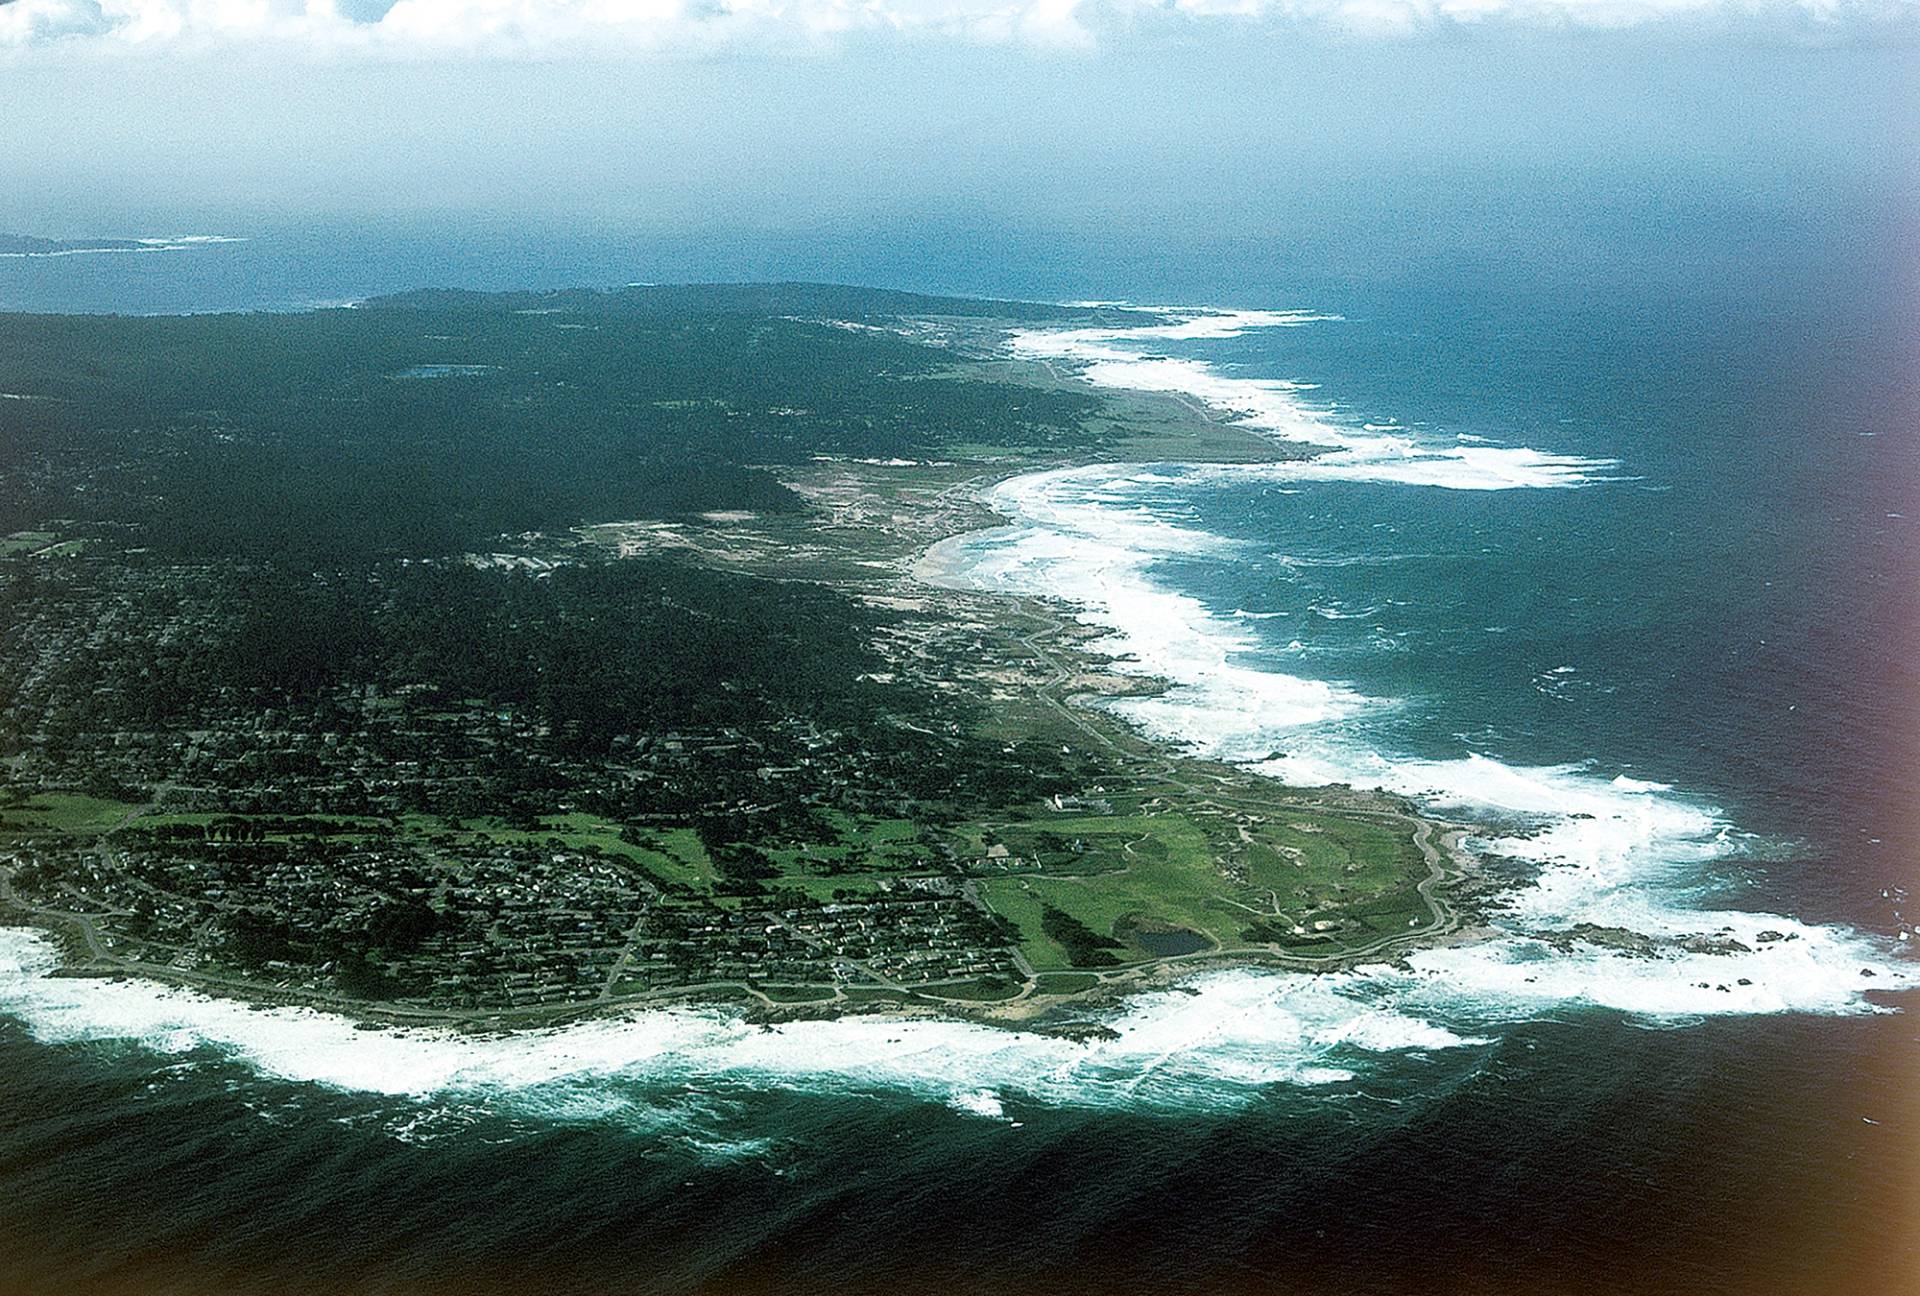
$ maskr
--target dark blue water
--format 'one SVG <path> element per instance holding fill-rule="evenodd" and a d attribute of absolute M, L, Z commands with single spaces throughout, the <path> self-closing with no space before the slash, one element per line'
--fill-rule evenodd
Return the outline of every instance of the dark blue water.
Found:
<path fill-rule="evenodd" d="M 1277 669 L 1353 683 L 1368 695 L 1407 700 L 1406 709 L 1377 726 L 1396 751 L 1442 759 L 1468 747 L 1526 765 L 1579 761 L 1700 792 L 1746 828 L 1799 841 L 1805 887 L 1787 894 L 1819 913 L 1852 913 L 1913 876 L 1915 740 L 1920 668 L 1911 650 L 1920 622 L 1920 406 L 1905 349 L 1832 302 L 1833 316 L 1731 306 L 1717 277 L 1708 290 L 1643 313 L 1625 293 L 1615 313 L 1557 310 L 1550 281 L 1487 310 L 1453 294 L 1401 294 L 1390 322 L 1384 305 L 1361 298 L 1344 321 L 1187 347 L 1234 372 L 1315 382 L 1306 398 L 1353 420 L 1396 421 L 1440 440 L 1459 433 L 1615 462 L 1620 481 L 1576 491 L 1416 491 L 1355 484 L 1226 483 L 1181 495 L 1202 527 L 1243 541 L 1260 556 L 1168 572 L 1204 588 L 1210 607 L 1279 613 L 1256 624 L 1272 648 Z"/>
<path fill-rule="evenodd" d="M 162 1034 L 130 1007 L 117 1041 L 114 1023 L 46 1009 L 0 1018 L 0 1290 L 317 1291 L 1909 1292 L 1919 1271 L 1920 1037 L 1910 1014 L 1834 1016 L 1799 1012 L 1657 1021 L 1599 1007 L 1502 1020 L 1471 1047 L 1380 1054 L 1333 1053 L 1352 1077 L 1318 1084 L 1276 1083 L 1221 1106 L 1079 1104 L 1001 1088 L 996 1116 L 911 1085 L 707 1074 L 649 1084 L 689 1118 L 662 1123 L 654 1108 L 596 1104 L 606 1087 L 585 1079 L 544 1089 L 536 1104 L 506 1086 L 415 1100 L 245 1062 L 218 1030 Z M 1305 262 L 1281 234 L 1235 246 L 1030 249 L 992 268 L 931 262 L 917 280 L 904 234 L 868 273 L 838 273 L 907 287 L 1319 309 L 1344 318 L 1308 328 L 1245 334 L 1192 350 L 1226 371 L 1314 382 L 1338 415 L 1618 461 L 1630 480 L 1566 491 L 1454 492 L 1321 482 L 1216 481 L 1177 502 L 1196 526 L 1244 543 L 1232 560 L 1167 560 L 1154 574 L 1223 614 L 1258 610 L 1256 661 L 1397 705 L 1356 722 L 1356 741 L 1400 755 L 1450 761 L 1471 750 L 1517 765 L 1586 763 L 1597 778 L 1631 772 L 1721 809 L 1762 843 L 1707 901 L 1890 934 L 1901 922 L 1880 892 L 1916 881 L 1915 630 L 1920 441 L 1909 300 L 1864 268 L 1876 256 L 1822 235 L 1822 220 L 1757 249 L 1695 220 L 1507 258 L 1373 257 L 1349 248 Z M 332 249 L 263 232 L 254 244 L 146 257 L 0 264 L 0 302 L 36 309 L 287 309 L 426 282 L 494 287 L 670 277 L 660 266 L 770 274 L 860 270 L 860 255 L 787 246 L 710 256 L 470 233 L 442 244 L 363 231 Z M 1395 554 L 1384 564 L 1313 564 Z"/>
<path fill-rule="evenodd" d="M 756 1124 L 783 1132 L 777 1148 L 746 1158 L 709 1159 L 612 1122 L 573 1125 L 483 1116 L 460 1132 L 401 1142 L 402 1105 L 265 1082 L 229 1063 L 154 1080 L 151 1060 L 96 1048 L 47 1049 L 4 1027 L 7 1290 L 240 1291 L 665 1291 L 1103 1290 L 1143 1279 L 1169 1291 L 1649 1291 L 1904 1291 L 1912 1270 L 1910 1141 L 1902 1136 L 1913 1054 L 1911 1031 L 1884 1023 L 1800 1019 L 1653 1033 L 1607 1022 L 1529 1028 L 1516 1034 L 1466 1083 L 1398 1108 L 1357 1099 L 1158 1119 L 1036 1108 L 1018 1130 L 927 1105 L 769 1092 L 745 1100 Z"/>

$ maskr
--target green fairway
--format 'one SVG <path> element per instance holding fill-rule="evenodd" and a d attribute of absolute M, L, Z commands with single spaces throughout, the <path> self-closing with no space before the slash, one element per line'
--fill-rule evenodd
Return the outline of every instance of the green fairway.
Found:
<path fill-rule="evenodd" d="M 1421 858 L 1406 829 L 1400 825 L 1316 815 L 1280 815 L 1254 834 L 1251 881 L 1258 887 L 1290 891 L 1300 887 L 1340 888 L 1359 894 L 1404 886 L 1409 869 L 1417 869 Z"/>
<path fill-rule="evenodd" d="M 980 890 L 992 908 L 1019 928 L 1022 951 L 1038 971 L 1074 967 L 1067 949 L 1044 930 L 1047 909 L 1057 909 L 1098 935 L 1120 942 L 1104 953 L 1118 965 L 1164 956 L 1167 940 L 1180 952 L 1296 944 L 1324 952 L 1355 946 L 1402 928 L 1427 911 L 1412 886 L 1426 871 L 1408 830 L 1399 825 L 1302 811 L 1250 825 L 1183 813 L 1056 817 L 985 829 L 982 838 L 998 842 L 1006 854 L 991 861 Z M 1206 945 L 1180 935 L 1184 931 L 1206 938 Z"/>

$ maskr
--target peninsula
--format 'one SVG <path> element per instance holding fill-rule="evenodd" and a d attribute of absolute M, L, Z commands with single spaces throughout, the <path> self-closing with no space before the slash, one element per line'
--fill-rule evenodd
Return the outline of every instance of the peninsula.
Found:
<path fill-rule="evenodd" d="M 74 974 L 140 975 L 258 1000 L 307 1003 L 380 1019 L 504 1027 L 694 995 L 745 997 L 765 1013 L 921 1009 L 1023 1020 L 1208 960 L 1340 967 L 1454 932 L 1462 871 L 1452 830 L 1379 793 L 1296 788 L 1146 741 L 1101 705 L 1154 684 L 1113 671 L 1070 606 L 969 591 L 924 579 L 931 546 L 998 521 L 981 498 L 1006 476 L 1079 461 L 1265 460 L 1300 454 L 1154 394 L 1101 392 L 1002 348 L 1008 327 L 1152 324 L 1145 312 L 940 298 L 820 285 L 740 285 L 484 295 L 429 291 L 307 314 L 146 318 L 0 316 L 0 603 L 0 918 L 63 932 Z"/>

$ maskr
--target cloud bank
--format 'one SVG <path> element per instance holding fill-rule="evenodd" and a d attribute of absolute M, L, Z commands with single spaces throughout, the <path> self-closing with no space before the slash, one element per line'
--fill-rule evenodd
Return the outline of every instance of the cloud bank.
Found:
<path fill-rule="evenodd" d="M 261 46 L 376 55 L 509 54 L 538 56 L 574 52 L 703 52 L 722 49 L 827 49 L 850 39 L 876 35 L 953 39 L 976 43 L 1087 47 L 1109 34 L 1153 25 L 1299 27 L 1372 36 L 1497 26 L 1608 30 L 1705 22 L 1827 35 L 1915 29 L 1920 0 L 0 0 L 0 51 Z"/>

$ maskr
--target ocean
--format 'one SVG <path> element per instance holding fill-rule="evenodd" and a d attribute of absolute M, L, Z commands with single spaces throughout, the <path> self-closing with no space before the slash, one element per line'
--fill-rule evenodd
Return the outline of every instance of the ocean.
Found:
<path fill-rule="evenodd" d="M 1733 228 L 1651 226 L 1578 243 L 1408 258 L 1293 254 L 1284 238 L 1157 249 L 1028 248 L 985 271 L 904 234 L 860 276 L 895 286 L 1164 306 L 1153 331 L 1020 334 L 1017 352 L 1078 364 L 1093 383 L 1176 392 L 1276 439 L 1332 447 L 1305 464 L 1083 466 L 1006 481 L 991 498 L 1007 524 L 945 546 L 943 580 L 1076 598 L 1123 668 L 1168 678 L 1166 694 L 1121 705 L 1147 732 L 1296 781 L 1383 785 L 1479 827 L 1476 847 L 1512 884 L 1495 938 L 1346 974 L 1211 973 L 1113 1010 L 1118 1040 L 1092 1046 L 965 1025 L 866 1019 L 762 1029 L 692 1008 L 499 1039 L 357 1029 L 321 1014 L 248 1008 L 150 985 L 57 979 L 40 937 L 0 933 L 0 1289 L 128 1291 L 1111 1292 L 1910 1292 L 1920 1277 L 1920 1041 L 1909 895 L 1918 874 L 1920 390 L 1912 299 L 1831 228 L 1757 244 Z M 720 263 L 529 240 L 479 260 L 419 243 L 324 249 L 262 233 L 243 245 L 0 265 L 0 303 L 32 309 L 289 309 L 427 281 L 485 287 L 669 277 L 745 264 L 771 275 L 820 273 L 823 252 L 774 248 Z M 1532 935 L 1585 922 L 1664 940 L 1659 958 Z"/>

